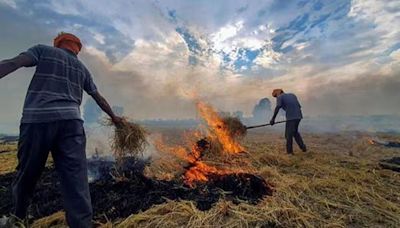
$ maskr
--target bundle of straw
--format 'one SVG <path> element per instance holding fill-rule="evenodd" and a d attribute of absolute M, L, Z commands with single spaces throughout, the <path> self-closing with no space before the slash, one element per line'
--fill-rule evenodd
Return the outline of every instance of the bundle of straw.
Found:
<path fill-rule="evenodd" d="M 124 117 L 122 122 L 116 126 L 115 125 L 115 130 L 112 141 L 112 145 L 116 159 L 120 161 L 125 157 L 132 156 L 137 157 L 138 155 L 142 155 L 143 152 L 148 143 L 146 139 L 147 134 L 144 128 L 138 124 L 128 121 L 126 117 Z M 113 125 L 112 121 L 108 119 L 108 125 Z"/>
<path fill-rule="evenodd" d="M 223 120 L 224 125 L 223 127 L 229 131 L 231 137 L 236 138 L 245 136 L 247 132 L 247 130 L 246 126 L 242 124 L 242 123 L 238 117 L 226 116 L 224 117 L 222 117 L 222 122 Z"/>

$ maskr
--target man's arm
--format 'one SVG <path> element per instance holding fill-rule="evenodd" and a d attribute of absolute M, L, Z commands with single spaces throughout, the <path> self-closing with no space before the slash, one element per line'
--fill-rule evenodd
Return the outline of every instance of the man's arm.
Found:
<path fill-rule="evenodd" d="M 274 112 L 273 116 L 270 121 L 270 124 L 273 125 L 275 124 L 275 119 L 277 115 L 278 114 L 281 107 L 280 106 L 276 106 Z"/>
<path fill-rule="evenodd" d="M 26 55 L 22 54 L 19 55 L 11 59 L 0 61 L 0 79 L 4 77 L 22 67 L 25 67 L 32 66 L 34 62 L 32 58 Z"/>
<path fill-rule="evenodd" d="M 282 106 L 282 98 L 278 96 L 277 99 L 276 105 L 273 116 L 270 121 L 270 124 L 273 125 L 275 124 L 275 119 L 278 114 L 280 109 Z"/>
<path fill-rule="evenodd" d="M 123 119 L 122 118 L 115 115 L 111 107 L 107 101 L 100 93 L 96 91 L 96 92 L 91 95 L 96 102 L 103 111 L 108 114 L 108 115 L 111 119 L 113 123 L 117 125 L 121 123 Z"/>

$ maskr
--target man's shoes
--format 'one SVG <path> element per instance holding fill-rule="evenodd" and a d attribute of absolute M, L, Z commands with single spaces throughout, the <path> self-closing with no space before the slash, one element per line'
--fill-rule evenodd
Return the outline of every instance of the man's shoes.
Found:
<path fill-rule="evenodd" d="M 295 154 L 293 152 L 289 152 L 287 153 L 289 156 L 293 156 Z"/>

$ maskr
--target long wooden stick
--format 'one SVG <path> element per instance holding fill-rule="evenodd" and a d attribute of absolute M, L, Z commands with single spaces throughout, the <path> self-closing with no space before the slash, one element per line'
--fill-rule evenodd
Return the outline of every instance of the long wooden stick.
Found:
<path fill-rule="evenodd" d="M 261 127 L 268 126 L 272 125 L 269 123 L 267 124 L 258 125 L 250 126 L 246 127 L 246 129 L 258 128 Z M 279 123 L 283 123 L 288 121 L 286 120 L 282 121 L 278 121 L 274 123 L 276 124 Z"/>

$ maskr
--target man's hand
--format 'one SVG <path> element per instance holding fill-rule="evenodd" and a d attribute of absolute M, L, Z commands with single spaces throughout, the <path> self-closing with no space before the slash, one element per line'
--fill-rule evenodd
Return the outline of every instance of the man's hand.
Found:
<path fill-rule="evenodd" d="M 274 113 L 270 121 L 270 124 L 271 126 L 275 124 L 275 119 L 278 114 L 279 110 L 281 107 L 278 103 L 277 106 L 275 108 Z"/>
<path fill-rule="evenodd" d="M 270 120 L 270 125 L 274 125 L 275 124 L 275 120 L 273 119 Z"/>
<path fill-rule="evenodd" d="M 95 93 L 91 94 L 91 95 L 96 102 L 103 111 L 108 114 L 115 126 L 118 127 L 122 126 L 124 119 L 120 117 L 115 115 L 111 107 L 104 97 L 97 91 Z"/>
<path fill-rule="evenodd" d="M 113 116 L 111 119 L 115 126 L 118 127 L 122 126 L 124 119 L 121 117 L 117 116 Z"/>

